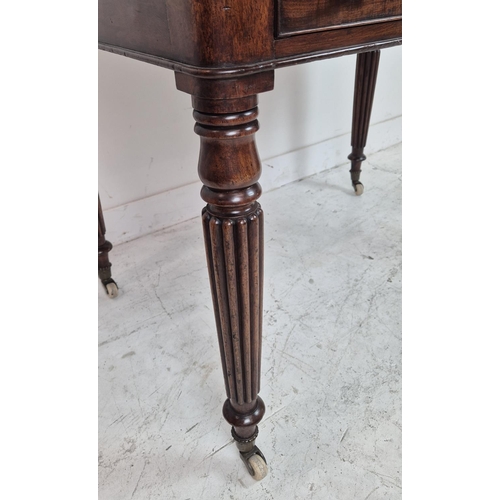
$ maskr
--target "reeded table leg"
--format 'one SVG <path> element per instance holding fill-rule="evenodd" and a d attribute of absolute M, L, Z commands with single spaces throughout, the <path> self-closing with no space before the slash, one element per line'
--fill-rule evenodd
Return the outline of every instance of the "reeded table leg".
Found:
<path fill-rule="evenodd" d="M 267 464 L 263 454 L 255 444 L 258 433 L 258 424 L 263 418 L 266 406 L 259 396 L 262 340 L 263 252 L 263 212 L 257 200 L 262 193 L 258 180 L 262 172 L 254 135 L 258 129 L 257 92 L 271 90 L 274 82 L 274 73 L 229 80 L 209 81 L 176 74 L 177 87 L 192 94 L 196 132 L 200 137 L 199 176 L 203 184 L 201 196 L 207 204 L 202 215 L 207 261 L 227 399 L 223 406 L 223 416 L 232 427 L 232 434 L 249 473 L 258 481 L 267 474 Z"/>
<path fill-rule="evenodd" d="M 378 68 L 380 56 L 380 50 L 370 52 L 360 53 L 357 56 L 354 99 L 351 144 L 352 148 L 352 152 L 348 157 L 351 161 L 351 179 L 356 195 L 361 195 L 363 192 L 363 185 L 360 181 L 361 163 L 367 157 L 362 153 L 366 144 L 375 89 Z"/>
<path fill-rule="evenodd" d="M 207 205 L 203 212 L 203 224 L 208 265 L 226 389 L 228 399 L 223 408 L 223 415 L 232 426 L 232 434 L 249 471 L 257 480 L 268 474 L 265 458 L 255 444 L 258 431 L 257 425 L 264 415 L 265 407 L 259 396 L 262 331 L 263 230 L 263 212 L 257 200 L 262 192 L 257 180 L 260 176 L 261 167 L 253 136 L 258 129 L 256 95 L 250 104 L 243 104 L 238 108 L 252 106 L 248 110 L 221 113 L 221 102 L 194 101 L 195 132 L 201 137 L 199 175 L 204 185 L 201 195 Z"/>
<path fill-rule="evenodd" d="M 109 297 L 113 298 L 117 296 L 118 292 L 118 288 L 116 282 L 111 277 L 111 264 L 108 257 L 108 253 L 113 247 L 111 243 L 105 239 L 106 230 L 99 196 L 98 199 L 98 275 Z"/>

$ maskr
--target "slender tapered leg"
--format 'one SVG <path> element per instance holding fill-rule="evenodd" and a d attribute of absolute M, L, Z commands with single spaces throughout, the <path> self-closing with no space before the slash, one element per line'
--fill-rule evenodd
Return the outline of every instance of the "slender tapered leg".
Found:
<path fill-rule="evenodd" d="M 228 399 L 223 408 L 224 417 L 232 426 L 232 434 L 252 476 L 264 476 L 266 471 L 265 458 L 255 444 L 258 431 L 257 425 L 264 413 L 264 403 L 259 397 L 262 326 L 263 213 L 257 200 L 261 192 L 258 180 L 261 168 L 253 136 L 258 129 L 257 106 L 243 112 L 217 114 L 194 111 L 196 122 L 195 132 L 201 136 L 199 172 L 204 185 L 201 195 L 207 203 L 202 216 L 208 265 L 226 389 Z"/>
<path fill-rule="evenodd" d="M 108 257 L 108 253 L 113 248 L 111 243 L 105 239 L 106 230 L 99 196 L 98 199 L 98 275 L 108 295 L 112 298 L 116 297 L 118 293 L 118 288 L 116 282 L 111 277 L 111 264 Z"/>
<path fill-rule="evenodd" d="M 375 89 L 378 68 L 380 56 L 380 50 L 370 52 L 360 53 L 357 56 L 353 112 L 351 145 L 353 149 L 351 154 L 347 157 L 351 160 L 351 179 L 356 195 L 361 195 L 363 192 L 363 185 L 360 181 L 361 164 L 366 158 L 363 151 L 366 144 Z"/>
<path fill-rule="evenodd" d="M 223 406 L 223 416 L 232 427 L 232 435 L 240 452 L 240 456 L 254 479 L 262 479 L 267 473 L 267 464 L 263 454 L 255 444 L 258 433 L 258 424 L 265 413 L 265 404 L 259 396 L 262 340 L 263 250 L 263 212 L 257 200 L 262 193 L 258 182 L 261 172 L 261 165 L 255 142 L 255 134 L 259 127 L 257 119 L 257 95 L 246 95 L 260 86 L 266 88 L 274 82 L 272 74 L 239 80 L 216 82 L 192 81 L 182 75 L 177 76 L 177 88 L 198 91 L 192 98 L 196 123 L 195 131 L 200 137 L 199 176 L 203 184 L 201 196 L 207 204 L 202 213 L 202 217 L 207 261 L 227 399 Z M 199 97 L 200 92 L 210 97 Z"/>

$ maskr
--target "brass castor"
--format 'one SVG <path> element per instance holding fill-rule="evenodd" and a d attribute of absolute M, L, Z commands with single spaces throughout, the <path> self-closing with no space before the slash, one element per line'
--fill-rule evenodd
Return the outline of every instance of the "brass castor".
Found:
<path fill-rule="evenodd" d="M 240 451 L 240 456 L 246 467 L 251 476 L 257 481 L 261 480 L 266 476 L 268 472 L 268 468 L 267 463 L 264 456 L 258 447 L 253 446 L 251 450 L 247 452 Z"/>
<path fill-rule="evenodd" d="M 237 447 L 240 453 L 240 457 L 244 463 L 251 476 L 257 481 L 262 480 L 268 473 L 268 468 L 266 460 L 260 449 L 255 445 L 255 441 L 258 434 L 258 427 L 256 427 L 255 433 L 249 438 L 245 439 L 238 436 L 233 427 L 232 430 L 232 437 L 235 439 Z"/>

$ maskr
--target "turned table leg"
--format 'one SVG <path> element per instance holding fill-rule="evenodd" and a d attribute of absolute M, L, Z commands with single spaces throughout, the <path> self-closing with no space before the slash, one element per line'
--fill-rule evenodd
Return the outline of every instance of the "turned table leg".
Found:
<path fill-rule="evenodd" d="M 99 196 L 98 196 L 98 275 L 109 297 L 113 298 L 117 296 L 118 292 L 118 288 L 116 282 L 111 277 L 111 264 L 108 257 L 108 253 L 113 247 L 111 243 L 105 239 L 106 230 Z"/>
<path fill-rule="evenodd" d="M 363 185 L 360 181 L 361 163 L 367 157 L 362 153 L 366 144 L 375 89 L 378 68 L 380 56 L 380 50 L 370 52 L 360 53 L 357 56 L 353 111 L 352 132 L 351 140 L 352 152 L 348 157 L 351 161 L 351 179 L 356 195 L 361 195 L 363 192 Z"/>
<path fill-rule="evenodd" d="M 260 175 L 261 168 L 253 134 L 258 130 L 256 97 L 250 110 L 216 114 L 218 102 L 211 103 L 194 101 L 196 122 L 195 131 L 201 138 L 199 174 L 204 186 L 200 195 L 208 203 L 202 215 L 207 258 L 226 389 L 228 399 L 223 408 L 223 415 L 232 426 L 232 435 L 251 474 L 259 479 L 267 473 L 265 458 L 255 444 L 258 431 L 257 425 L 264 415 L 265 405 L 259 397 L 262 332 L 263 229 L 263 212 L 257 200 L 262 192 L 257 181 Z"/>
<path fill-rule="evenodd" d="M 259 396 L 262 340 L 263 257 L 263 211 L 257 201 L 261 194 L 261 186 L 257 183 L 262 171 L 255 141 L 255 134 L 259 128 L 256 92 L 273 89 L 274 73 L 230 81 L 200 81 L 179 74 L 176 78 L 178 89 L 192 92 L 196 134 L 200 136 L 199 176 L 203 184 L 200 196 L 207 204 L 202 213 L 202 218 L 209 275 L 227 399 L 223 406 L 223 416 L 232 427 L 232 435 L 240 452 L 240 456 L 253 478 L 260 481 L 267 473 L 267 464 L 263 454 L 255 444 L 258 433 L 258 424 L 263 418 L 266 406 Z"/>

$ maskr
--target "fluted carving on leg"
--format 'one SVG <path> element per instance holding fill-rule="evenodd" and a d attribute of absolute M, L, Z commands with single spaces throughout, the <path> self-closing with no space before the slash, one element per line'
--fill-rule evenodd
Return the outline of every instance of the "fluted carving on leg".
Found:
<path fill-rule="evenodd" d="M 265 409 L 263 401 L 259 398 L 262 336 L 263 254 L 263 212 L 257 200 L 262 192 L 258 181 L 261 171 L 261 166 L 255 143 L 254 133 L 258 130 L 256 96 L 249 98 L 224 101 L 194 99 L 195 132 L 200 136 L 201 143 L 199 165 L 199 175 L 204 185 L 200 194 L 207 203 L 202 215 L 208 267 L 226 391 L 228 399 L 223 408 L 224 417 L 234 428 L 234 432 L 238 439 L 254 441 L 257 434 L 257 424 L 262 419 Z M 231 105 L 235 111 L 229 113 Z"/>
<path fill-rule="evenodd" d="M 359 184 L 361 169 L 361 164 L 366 158 L 363 152 L 367 139 L 372 107 L 374 96 L 380 56 L 380 50 L 370 52 L 360 53 L 357 56 L 353 112 L 352 131 L 351 140 L 352 152 L 348 157 L 351 161 L 351 179 L 354 187 Z"/>
<path fill-rule="evenodd" d="M 263 213 L 259 204 L 255 202 L 255 211 L 246 216 L 238 218 L 223 218 L 212 215 L 206 208 L 203 213 L 203 221 L 210 278 L 212 288 L 216 320 L 228 398 L 240 405 L 248 404 L 256 401 L 260 386 L 260 380 L 262 288 L 263 220 Z"/>

